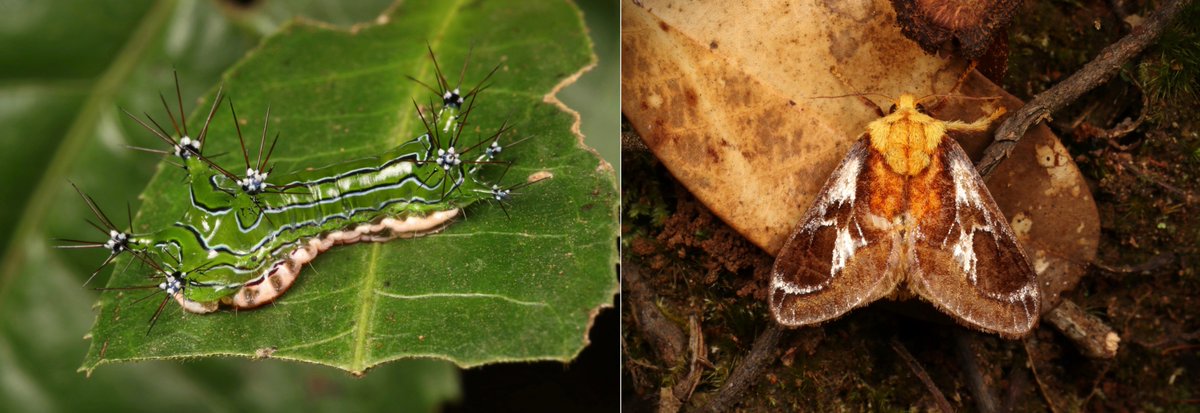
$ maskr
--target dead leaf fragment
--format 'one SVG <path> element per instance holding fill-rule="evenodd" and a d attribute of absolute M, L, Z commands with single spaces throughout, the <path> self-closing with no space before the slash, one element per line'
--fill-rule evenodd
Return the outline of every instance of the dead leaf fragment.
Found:
<path fill-rule="evenodd" d="M 623 111 L 648 146 L 679 181 L 718 216 L 769 253 L 777 252 L 837 162 L 876 114 L 856 98 L 822 98 L 859 93 L 926 95 L 951 92 L 966 63 L 929 56 L 901 34 L 887 0 L 772 3 L 767 2 L 702 0 L 682 6 L 665 1 L 647 0 L 640 6 L 628 0 L 623 7 Z M 1001 209 L 1011 218 L 1020 213 L 1029 223 L 1022 243 L 1038 271 L 1044 291 L 1044 308 L 1052 308 L 1063 290 L 1073 287 L 1095 254 L 1099 231 L 1096 207 L 1079 172 L 1055 136 L 1045 127 L 1033 128 L 987 182 Z M 998 96 L 1009 110 L 1022 103 L 978 74 L 969 75 L 960 93 L 971 96 Z M 939 118 L 973 120 L 983 114 L 979 101 L 950 100 L 934 112 Z M 959 137 L 964 149 L 977 158 L 990 139 L 985 135 Z M 1038 150 L 1055 155 L 1048 167 L 1040 163 Z"/>

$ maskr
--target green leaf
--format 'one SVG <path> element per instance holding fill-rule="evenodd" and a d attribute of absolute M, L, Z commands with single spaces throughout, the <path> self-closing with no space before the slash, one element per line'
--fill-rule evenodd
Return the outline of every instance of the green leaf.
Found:
<path fill-rule="evenodd" d="M 136 302 L 143 292 L 109 291 L 101 296 L 92 346 L 81 370 L 90 372 L 98 365 L 123 361 L 214 356 L 269 357 L 330 365 L 358 374 L 384 362 L 408 358 L 447 359 L 463 367 L 505 361 L 570 360 L 584 347 L 592 315 L 611 300 L 616 290 L 616 197 L 614 173 L 572 134 L 575 117 L 546 101 L 556 87 L 588 65 L 593 58 L 579 12 L 567 3 L 412 1 L 393 9 L 381 22 L 347 31 L 301 21 L 283 27 L 224 75 L 224 91 L 235 100 L 245 129 L 258 131 L 265 107 L 271 105 L 271 129 L 282 135 L 274 158 L 277 172 L 321 166 L 378 153 L 423 132 L 412 102 L 438 98 L 405 75 L 433 83 L 433 65 L 426 53 L 427 41 L 453 81 L 472 47 L 464 85 L 473 85 L 499 63 L 493 86 L 481 95 L 470 120 L 478 128 L 468 133 L 487 137 L 506 120 L 515 126 L 512 136 L 531 139 L 504 152 L 515 162 L 507 176 L 519 178 L 548 171 L 554 178 L 523 189 L 504 213 L 497 205 L 478 204 L 466 209 L 466 217 L 436 236 L 336 248 L 319 257 L 282 299 L 260 310 L 199 315 L 183 313 L 172 302 L 149 334 L 146 322 L 159 304 L 158 298 Z M 185 172 L 164 163 L 143 194 L 134 232 L 149 232 L 177 221 L 189 201 L 179 187 Z M 218 161 L 236 171 L 240 149 L 231 117 L 223 107 L 210 127 L 205 153 L 231 153 Z M 144 270 L 133 269 L 115 274 L 109 287 L 149 285 Z M 215 86 L 188 117 L 192 130 L 203 123 Z M 135 112 L 147 111 L 165 120 L 160 104 L 138 101 Z M 126 120 L 119 127 L 137 127 Z"/>
<path fill-rule="evenodd" d="M 433 411 L 447 400 L 460 398 L 459 370 L 451 363 L 432 359 L 404 360 L 375 368 L 369 376 L 355 379 L 341 370 L 313 364 L 211 357 L 183 362 L 167 360 L 109 364 L 88 377 L 76 371 L 91 342 L 83 339 L 100 314 L 92 307 L 100 294 L 80 286 L 106 254 L 101 251 L 53 250 L 54 238 L 92 238 L 98 234 L 83 222 L 91 215 L 66 181 L 78 183 L 122 224 L 126 201 L 139 209 L 138 195 L 155 172 L 158 158 L 129 150 L 122 145 L 157 147 L 157 140 L 125 119 L 118 107 L 160 115 L 157 93 L 173 94 L 172 68 L 178 69 L 187 106 L 220 81 L 220 75 L 269 34 L 297 15 L 342 26 L 374 20 L 393 0 L 354 1 L 326 0 L 257 1 L 197 0 L 46 0 L 33 2 L 6 2 L 0 9 L 0 159 L 0 251 L 0 411 L 113 411 L 136 406 L 136 410 L 280 411 Z M 144 327 L 149 314 L 128 312 L 124 321 Z M 104 286 L 107 272 L 88 286 Z M 257 4 L 248 8 L 227 6 L 233 4 Z"/>

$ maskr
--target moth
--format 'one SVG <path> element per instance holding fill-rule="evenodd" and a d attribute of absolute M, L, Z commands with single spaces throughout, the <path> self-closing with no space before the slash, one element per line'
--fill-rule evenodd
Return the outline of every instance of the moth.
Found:
<path fill-rule="evenodd" d="M 91 224 L 107 238 L 100 241 L 65 240 L 70 248 L 106 249 L 110 254 L 93 276 L 123 253 L 151 269 L 152 285 L 106 288 L 111 289 L 152 289 L 163 297 L 149 323 L 151 330 L 168 301 L 175 301 L 188 313 L 210 313 L 223 305 L 237 309 L 255 308 L 276 300 L 294 284 L 304 266 L 333 246 L 423 236 L 441 231 L 472 204 L 495 200 L 503 209 L 517 189 L 535 183 L 535 179 L 507 185 L 501 183 L 510 163 L 502 158 L 502 150 L 521 141 L 502 144 L 502 136 L 511 129 L 506 123 L 476 138 L 468 138 L 463 131 L 482 128 L 470 123 L 477 97 L 495 70 L 466 93 L 446 80 L 431 51 L 438 86 L 417 82 L 435 92 L 439 105 L 431 101 L 426 110 L 413 101 L 425 132 L 377 155 L 324 166 L 276 172 L 270 163 L 279 135 L 268 144 L 269 107 L 265 113 L 257 155 L 248 151 L 231 99 L 228 105 L 242 147 L 237 167 L 222 166 L 203 150 L 210 131 L 209 127 L 224 98 L 219 89 L 200 131 L 189 131 L 184 114 L 182 97 L 178 97 L 178 119 L 165 98 L 161 99 L 170 121 L 170 131 L 147 114 L 148 122 L 126 112 L 131 118 L 166 144 L 170 150 L 141 149 L 158 153 L 185 170 L 188 176 L 172 192 L 190 207 L 171 225 L 144 233 L 134 233 L 132 223 L 123 230 L 108 218 L 91 198 L 75 187 L 99 223 Z"/>
<path fill-rule="evenodd" d="M 918 99 L 906 93 L 894 101 L 889 113 L 867 124 L 866 133 L 857 140 L 826 182 L 817 197 L 779 253 L 772 269 L 768 305 L 776 321 L 793 328 L 827 321 L 886 296 L 919 296 L 966 326 L 1012 338 L 1025 336 L 1038 321 L 1040 301 L 1035 271 L 969 158 L 948 132 L 980 132 L 1005 112 L 1002 106 L 972 123 L 938 120 L 928 115 Z"/>

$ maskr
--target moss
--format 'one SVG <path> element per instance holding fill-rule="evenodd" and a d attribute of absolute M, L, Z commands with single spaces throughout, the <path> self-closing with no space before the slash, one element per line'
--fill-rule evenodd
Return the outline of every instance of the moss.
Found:
<path fill-rule="evenodd" d="M 1137 67 L 1138 78 L 1149 98 L 1160 106 L 1195 102 L 1200 92 L 1200 27 L 1196 24 L 1200 16 L 1200 3 L 1193 3 L 1182 11 L 1173 24 L 1167 29 L 1154 47 L 1147 51 L 1146 56 Z"/>

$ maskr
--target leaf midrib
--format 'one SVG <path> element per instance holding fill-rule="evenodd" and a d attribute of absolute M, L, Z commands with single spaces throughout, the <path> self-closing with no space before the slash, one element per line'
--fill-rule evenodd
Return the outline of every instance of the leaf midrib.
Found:
<path fill-rule="evenodd" d="M 456 0 L 453 4 L 437 29 L 428 40 L 428 46 L 435 51 L 439 50 L 448 28 L 457 15 L 463 4 L 463 0 Z M 416 108 L 407 108 L 413 112 L 402 118 L 399 130 L 405 131 L 410 130 L 412 119 L 418 115 Z M 432 65 L 431 61 L 422 58 L 421 69 L 418 78 L 426 78 L 429 74 L 429 70 Z M 411 91 L 409 97 L 412 102 L 417 102 L 417 95 L 423 90 L 418 86 L 414 86 Z M 396 135 L 397 141 L 393 143 L 397 145 L 410 138 L 404 135 Z"/>
<path fill-rule="evenodd" d="M 368 268 L 358 300 L 359 310 L 356 320 L 357 328 L 354 344 L 354 355 L 349 369 L 356 375 L 364 374 L 367 367 L 365 358 L 367 347 L 368 334 L 374 312 L 375 304 L 377 297 L 375 293 L 375 282 L 380 250 L 380 243 L 372 243 Z M 431 37 L 430 47 L 436 49 L 435 45 L 440 46 L 445 34 L 461 8 L 463 1 L 459 0 L 454 2 L 446 16 Z M 403 117 L 401 130 L 408 130 L 413 115 Z M 427 62 L 422 64 L 421 77 L 427 76 L 431 63 Z M 415 100 L 415 90 L 411 96 Z"/>

